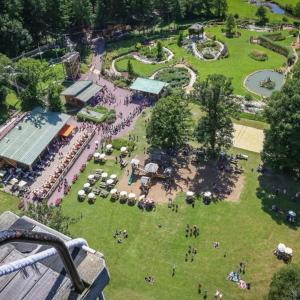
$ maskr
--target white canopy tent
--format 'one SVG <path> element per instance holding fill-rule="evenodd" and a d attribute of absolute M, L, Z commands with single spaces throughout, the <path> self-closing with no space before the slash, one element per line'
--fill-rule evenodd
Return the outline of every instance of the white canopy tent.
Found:
<path fill-rule="evenodd" d="M 113 195 L 117 193 L 117 189 L 113 189 L 110 191 L 111 192 L 109 193 Z"/>
<path fill-rule="evenodd" d="M 89 193 L 88 196 L 89 199 L 94 199 L 95 198 L 95 194 L 93 193 Z"/>

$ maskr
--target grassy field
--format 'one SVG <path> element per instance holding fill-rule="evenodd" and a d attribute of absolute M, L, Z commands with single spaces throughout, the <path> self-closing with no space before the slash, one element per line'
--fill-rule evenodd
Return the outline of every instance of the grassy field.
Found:
<path fill-rule="evenodd" d="M 185 49 L 177 46 L 175 39 L 166 41 L 163 44 L 173 51 L 177 60 L 182 58 L 197 71 L 201 81 L 210 74 L 217 73 L 232 77 L 233 81 L 234 90 L 236 94 L 246 94 L 249 92 L 243 87 L 243 83 L 247 75 L 258 70 L 265 69 L 275 69 L 281 67 L 286 61 L 285 57 L 271 51 L 258 45 L 249 44 L 249 38 L 256 33 L 245 30 L 241 30 L 241 37 L 230 39 L 224 36 L 221 31 L 221 27 L 213 27 L 206 30 L 210 33 L 216 35 L 218 39 L 226 43 L 229 49 L 229 57 L 218 61 L 207 62 L 199 60 Z M 135 72 L 143 76 L 148 77 L 156 71 L 166 65 L 146 65 L 133 59 L 132 62 Z M 253 60 L 249 57 L 249 53 L 254 50 L 259 50 L 265 52 L 268 56 L 268 60 L 263 62 Z M 116 66 L 119 71 L 125 71 L 127 66 L 127 59 L 124 59 L 117 62 Z M 290 37 L 281 43 L 291 44 L 292 38 Z"/>
<path fill-rule="evenodd" d="M 274 202 L 284 209 L 293 209 L 300 213 L 300 206 L 286 199 L 269 197 L 262 179 L 254 170 L 260 162 L 260 156 L 251 152 L 241 151 L 249 156 L 249 161 L 241 163 L 245 169 L 246 182 L 239 203 L 220 202 L 206 206 L 199 200 L 193 208 L 185 203 L 183 195 L 178 195 L 179 212 L 175 213 L 165 205 L 159 205 L 155 212 L 143 213 L 138 208 L 111 202 L 107 199 L 98 199 L 94 205 L 89 205 L 86 201 L 80 204 L 77 200 L 77 192 L 87 180 L 87 176 L 100 166 L 91 162 L 63 202 L 63 210 L 68 215 L 82 218 L 70 228 L 73 235 L 85 237 L 91 246 L 104 253 L 111 273 L 111 282 L 105 292 L 108 299 L 152 300 L 157 299 L 200 299 L 197 290 L 198 283 L 202 284 L 203 290 L 208 290 L 208 298 L 212 298 L 217 288 L 223 292 L 226 299 L 262 299 L 267 292 L 271 275 L 284 264 L 272 255 L 272 251 L 280 241 L 295 249 L 299 249 L 298 228 L 285 224 L 283 216 L 277 217 L 269 210 Z M 246 274 L 242 277 L 253 285 L 250 291 L 240 290 L 237 285 L 226 280 L 227 273 L 236 269 L 241 259 L 247 263 Z M 200 238 L 185 238 L 185 224 L 200 226 Z M 117 244 L 113 236 L 116 229 L 128 231 L 129 237 L 123 244 Z M 115 173 L 119 175 L 123 173 L 111 158 L 103 167 L 110 174 Z M 194 262 L 185 262 L 185 254 L 189 244 L 198 249 Z M 140 118 L 134 133 L 138 135 L 144 146 L 144 118 Z M 143 278 L 150 275 L 155 278 L 155 285 L 148 285 Z M 176 264 L 176 275 L 171 277 L 172 265 Z M 216 241 L 220 242 L 220 249 L 214 249 L 212 245 Z M 295 183 L 289 181 L 288 187 L 299 188 Z M 300 263 L 300 256 L 295 256 L 294 263 Z M 139 146 L 138 151 L 143 147 Z"/>
<path fill-rule="evenodd" d="M 0 191 L 0 213 L 1 213 L 5 211 L 10 211 L 18 213 L 18 209 L 17 206 L 19 202 L 19 199 L 16 197 L 8 194 L 4 192 Z"/>

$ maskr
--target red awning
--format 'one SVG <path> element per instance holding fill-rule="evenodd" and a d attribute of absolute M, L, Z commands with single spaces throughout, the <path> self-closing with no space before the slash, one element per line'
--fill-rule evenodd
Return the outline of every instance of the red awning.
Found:
<path fill-rule="evenodd" d="M 70 136 L 75 127 L 74 125 L 70 125 L 66 124 L 61 130 L 59 134 L 59 135 L 63 137 L 67 137 Z"/>

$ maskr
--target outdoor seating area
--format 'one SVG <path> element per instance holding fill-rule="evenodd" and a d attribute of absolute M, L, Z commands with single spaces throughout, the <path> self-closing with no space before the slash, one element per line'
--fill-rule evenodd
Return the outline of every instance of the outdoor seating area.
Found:
<path fill-rule="evenodd" d="M 60 163 L 53 171 L 49 178 L 46 182 L 44 182 L 42 186 L 32 191 L 34 199 L 39 200 L 37 199 L 42 199 L 46 198 L 49 192 L 55 185 L 61 177 L 69 165 L 76 156 L 82 147 L 86 142 L 89 139 L 90 135 L 88 132 L 83 132 L 78 138 L 75 142 L 72 147 L 65 155 L 61 156 Z M 68 188 L 67 184 L 64 189 Z"/>

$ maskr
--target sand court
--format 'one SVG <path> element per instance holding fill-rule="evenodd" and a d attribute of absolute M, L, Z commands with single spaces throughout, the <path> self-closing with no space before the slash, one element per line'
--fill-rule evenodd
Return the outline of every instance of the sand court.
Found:
<path fill-rule="evenodd" d="M 234 144 L 233 142 L 234 147 L 254 152 L 259 153 L 261 152 L 263 148 L 264 134 L 263 130 L 241 125 L 235 124 L 234 125 Z"/>

